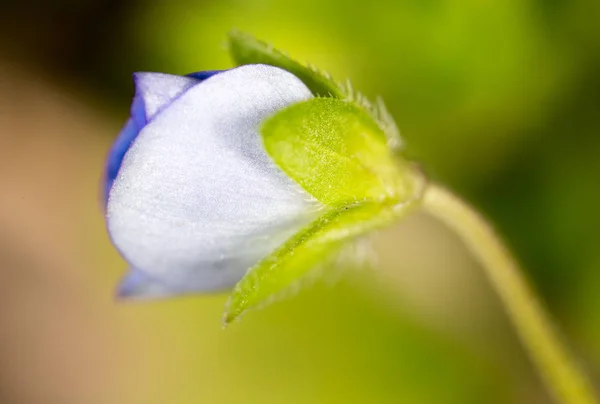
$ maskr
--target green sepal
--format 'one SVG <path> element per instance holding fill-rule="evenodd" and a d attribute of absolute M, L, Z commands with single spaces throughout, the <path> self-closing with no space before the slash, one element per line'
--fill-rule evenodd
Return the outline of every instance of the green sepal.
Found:
<path fill-rule="evenodd" d="M 314 98 L 303 102 L 295 104 L 279 112 L 265 121 L 262 126 L 261 131 L 265 148 L 274 161 L 285 173 L 319 201 L 328 206 L 338 207 L 366 201 L 377 201 L 382 202 L 386 200 L 401 202 L 412 197 L 414 193 L 414 180 L 411 174 L 411 168 L 401 159 L 391 153 L 384 133 L 368 114 L 361 108 L 351 103 L 332 98 Z"/>
<path fill-rule="evenodd" d="M 419 198 L 394 205 L 368 202 L 351 205 L 328 211 L 306 228 L 291 238 L 273 253 L 254 266 L 236 286 L 229 299 L 223 320 L 226 325 L 237 319 L 249 309 L 260 307 L 278 297 L 294 285 L 302 282 L 310 271 L 314 270 L 329 257 L 338 252 L 349 242 L 375 229 L 383 227 L 408 214 L 419 205 Z"/>
<path fill-rule="evenodd" d="M 265 64 L 279 67 L 290 72 L 300 79 L 311 91 L 316 96 L 330 96 L 338 98 L 346 98 L 346 93 L 345 89 L 333 80 L 327 74 L 310 67 L 304 65 L 292 59 L 287 55 L 264 42 L 260 41 L 248 34 L 237 31 L 232 31 L 229 35 L 229 50 L 233 60 L 237 65 L 254 64 Z"/>
<path fill-rule="evenodd" d="M 246 33 L 235 30 L 229 33 L 228 45 L 231 56 L 236 65 L 257 64 L 265 64 L 279 67 L 290 72 L 300 79 L 311 91 L 316 97 L 329 97 L 338 98 L 350 102 L 363 109 L 378 125 L 386 136 L 389 148 L 396 152 L 401 151 L 402 141 L 400 134 L 393 118 L 388 112 L 382 99 L 378 97 L 377 102 L 373 103 L 360 93 L 354 90 L 350 82 L 342 84 L 332 79 L 329 74 L 311 66 L 307 66 L 293 59 L 283 52 L 276 49 L 268 43 L 261 41 Z"/>

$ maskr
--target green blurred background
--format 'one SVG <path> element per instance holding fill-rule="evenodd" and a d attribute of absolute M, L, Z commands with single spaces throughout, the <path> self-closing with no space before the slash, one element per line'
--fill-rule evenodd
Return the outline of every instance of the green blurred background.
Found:
<path fill-rule="evenodd" d="M 383 95 L 406 140 L 408 155 L 421 162 L 431 177 L 452 187 L 490 216 L 521 260 L 583 365 L 600 382 L 600 189 L 600 3 L 596 0 L 508 0 L 493 2 L 474 0 L 308 0 L 302 1 L 244 0 L 135 1 L 131 0 L 3 0 L 0 9 L 0 404 L 140 403 L 546 403 L 550 402 L 482 273 L 456 238 L 435 221 L 420 214 L 375 236 L 374 244 L 380 263 L 374 271 L 352 271 L 335 283 L 327 279 L 291 298 L 246 316 L 243 322 L 223 331 L 219 322 L 226 295 L 200 296 L 146 304 L 119 304 L 113 300 L 114 286 L 126 267 L 105 235 L 99 192 L 104 156 L 127 116 L 133 89 L 131 73 L 139 70 L 178 73 L 231 67 L 224 41 L 230 28 L 245 30 L 352 83 L 369 96 Z"/>

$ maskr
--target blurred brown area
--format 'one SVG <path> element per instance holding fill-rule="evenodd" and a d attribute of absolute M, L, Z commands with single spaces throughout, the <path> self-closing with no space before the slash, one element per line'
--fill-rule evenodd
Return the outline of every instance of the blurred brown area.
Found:
<path fill-rule="evenodd" d="M 103 161 L 91 151 L 93 142 L 102 147 L 101 139 L 115 128 L 108 127 L 104 133 L 101 116 L 96 116 L 67 94 L 41 79 L 36 71 L 4 61 L 0 66 L 0 164 L 3 174 L 0 207 L 0 324 L 0 349 L 3 365 L 0 369 L 1 396 L 9 402 L 107 402 L 101 398 L 118 378 L 118 364 L 112 354 L 120 349 L 109 319 L 92 287 L 93 277 L 81 256 L 84 228 L 78 212 L 83 204 L 97 204 L 93 194 L 95 186 L 81 169 L 93 158 L 100 165 Z M 31 380 L 35 380 L 36 388 L 31 388 Z"/>
<path fill-rule="evenodd" d="M 433 177 L 451 184 L 491 216 L 519 255 L 582 361 L 597 379 L 600 360 L 600 257 L 598 253 L 600 148 L 600 38 L 594 19 L 599 7 L 593 1 L 509 2 L 503 9 L 511 23 L 480 27 L 486 39 L 501 38 L 500 57 L 512 59 L 502 66 L 491 52 L 489 63 L 470 59 L 470 39 L 454 31 L 490 15 L 479 2 L 377 2 L 369 6 L 359 2 L 287 2 L 193 1 L 155 2 L 109 0 L 9 1 L 0 3 L 0 380 L 1 404 L 74 403 L 365 403 L 468 403 L 549 402 L 485 278 L 459 241 L 439 224 L 421 214 L 376 235 L 375 247 L 381 267 L 373 273 L 354 273 L 331 288 L 320 286 L 252 315 L 225 333 L 218 322 L 225 296 L 198 297 L 144 305 L 124 305 L 113 300 L 113 287 L 126 266 L 111 247 L 104 229 L 99 193 L 105 153 L 126 117 L 132 92 L 131 71 L 165 69 L 177 73 L 226 66 L 226 53 L 220 47 L 228 29 L 234 26 L 262 34 L 288 50 L 354 78 L 370 92 L 383 92 L 407 137 L 410 153 L 423 161 Z M 546 38 L 549 50 L 535 42 L 532 49 L 518 47 L 537 35 Z M 500 91 L 490 84 L 495 78 L 512 90 L 523 88 L 523 94 Z M 521 55 L 526 62 L 543 55 L 539 66 L 518 66 Z M 416 51 L 407 38 L 425 32 Z M 411 17 L 408 28 L 397 21 Z M 405 63 L 399 55 L 416 56 Z M 409 67 L 395 75 L 402 62 Z"/>
<path fill-rule="evenodd" d="M 11 403 L 109 403 L 118 391 L 123 376 L 119 364 L 125 353 L 106 306 L 107 299 L 96 293 L 98 279 L 85 255 L 87 224 L 81 217 L 85 206 L 98 207 L 99 172 L 92 165 L 101 167 L 103 159 L 100 151 L 106 148 L 118 126 L 81 100 L 76 88 L 77 78 L 70 80 L 70 74 L 81 70 L 87 61 L 76 56 L 83 45 L 94 45 L 93 37 L 97 32 L 99 11 L 108 10 L 109 3 L 84 6 L 77 2 L 59 7 L 46 2 L 3 4 L 0 14 L 2 39 L 0 48 L 4 57 L 0 59 L 0 166 L 2 170 L 0 209 L 0 360 L 0 401 Z"/>

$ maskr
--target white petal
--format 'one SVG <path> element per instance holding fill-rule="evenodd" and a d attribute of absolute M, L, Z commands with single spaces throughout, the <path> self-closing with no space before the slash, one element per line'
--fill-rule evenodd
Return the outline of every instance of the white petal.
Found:
<path fill-rule="evenodd" d="M 167 289 L 160 294 L 214 290 L 230 287 L 242 277 L 246 270 L 266 256 L 313 218 L 320 205 L 279 169 L 265 152 L 258 130 L 260 123 L 267 117 L 286 106 L 313 97 L 301 81 L 291 74 L 278 68 L 262 65 L 248 65 L 231 70 L 212 77 L 188 90 L 144 128 L 127 154 L 111 192 L 107 208 L 108 228 L 114 243 L 132 267 L 138 268 L 152 279 L 154 295 L 160 283 Z"/>
<path fill-rule="evenodd" d="M 134 76 L 137 94 L 143 99 L 146 115 L 146 120 L 149 121 L 162 109 L 187 90 L 200 82 L 199 80 L 183 76 L 158 73 L 138 72 Z"/>

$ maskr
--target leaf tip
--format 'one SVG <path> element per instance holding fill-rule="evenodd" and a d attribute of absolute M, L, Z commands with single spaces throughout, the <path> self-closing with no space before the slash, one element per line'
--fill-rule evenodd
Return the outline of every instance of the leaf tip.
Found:
<path fill-rule="evenodd" d="M 236 318 L 231 312 L 227 311 L 225 311 L 222 318 L 222 327 L 223 329 L 227 329 L 232 323 Z"/>
<path fill-rule="evenodd" d="M 237 28 L 234 27 L 229 31 L 227 35 L 229 42 L 236 41 L 240 39 L 246 35 L 248 34 L 246 34 Z"/>
<path fill-rule="evenodd" d="M 226 328 L 234 322 L 240 322 L 242 317 L 245 312 L 247 308 L 245 302 L 238 298 L 238 294 L 237 288 L 229 298 L 226 304 L 222 319 L 223 328 Z"/>

